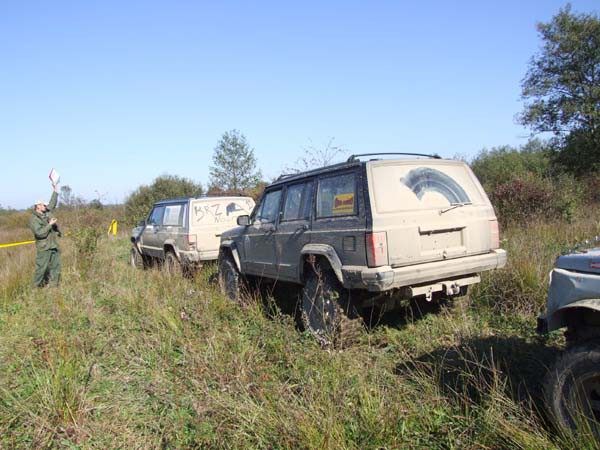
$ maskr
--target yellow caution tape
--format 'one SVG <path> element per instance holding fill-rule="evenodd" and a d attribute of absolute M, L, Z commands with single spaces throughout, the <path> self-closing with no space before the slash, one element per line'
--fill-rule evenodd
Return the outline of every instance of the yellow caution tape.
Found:
<path fill-rule="evenodd" d="M 118 230 L 118 224 L 117 220 L 113 219 L 108 229 L 108 230 L 107 234 L 111 234 L 116 235 Z"/>
<path fill-rule="evenodd" d="M 35 243 L 35 240 L 31 240 L 27 241 L 23 241 L 17 242 L 12 243 L 0 244 L 0 248 L 12 247 L 17 246 Z"/>

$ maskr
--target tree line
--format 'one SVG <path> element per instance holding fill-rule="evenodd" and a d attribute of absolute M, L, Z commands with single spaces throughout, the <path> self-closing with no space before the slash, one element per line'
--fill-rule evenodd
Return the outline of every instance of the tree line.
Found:
<path fill-rule="evenodd" d="M 521 85 L 524 108 L 516 120 L 532 130 L 532 140 L 519 148 L 504 146 L 481 151 L 471 162 L 471 166 L 483 185 L 503 222 L 521 222 L 537 218 L 547 219 L 556 217 L 569 220 L 587 205 L 600 203 L 600 177 L 598 171 L 600 167 L 600 21 L 597 14 L 572 12 L 571 5 L 562 8 L 548 23 L 539 23 L 537 27 L 541 42 L 540 50 L 531 59 Z"/>
<path fill-rule="evenodd" d="M 540 49 L 531 59 L 521 84 L 524 109 L 517 117 L 517 122 L 531 129 L 532 136 L 529 142 L 519 148 L 506 146 L 482 150 L 470 163 L 504 222 L 528 220 L 535 216 L 571 219 L 583 203 L 600 201 L 600 100 L 600 21 L 597 14 L 573 12 L 568 4 L 546 23 L 538 23 L 537 28 L 541 42 Z M 236 129 L 224 133 L 214 149 L 209 182 L 205 193 L 202 185 L 191 180 L 170 175 L 160 176 L 147 186 L 141 186 L 128 197 L 125 204 L 127 215 L 133 223 L 144 217 L 154 202 L 164 198 L 211 194 L 240 194 L 258 196 L 265 184 L 254 153 L 245 136 Z M 348 151 L 331 141 L 323 148 L 313 146 L 303 149 L 303 156 L 285 170 L 289 172 L 309 169 L 331 163 Z"/>

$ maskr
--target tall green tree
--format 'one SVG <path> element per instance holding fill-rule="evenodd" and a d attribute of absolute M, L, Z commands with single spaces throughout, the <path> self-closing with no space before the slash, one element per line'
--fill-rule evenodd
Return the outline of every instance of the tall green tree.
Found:
<path fill-rule="evenodd" d="M 214 150 L 213 159 L 213 164 L 210 168 L 210 184 L 211 190 L 217 190 L 227 192 L 242 192 L 249 191 L 259 183 L 262 176 L 260 170 L 257 169 L 257 162 L 254 155 L 254 151 L 249 145 L 245 136 L 235 129 L 224 133 Z"/>
<path fill-rule="evenodd" d="M 559 147 L 559 161 L 563 162 L 567 169 L 577 172 L 593 170 L 600 153 L 600 20 L 596 14 L 576 14 L 571 11 L 571 6 L 567 5 L 547 23 L 537 24 L 542 43 L 540 51 L 530 62 L 528 71 L 522 83 L 522 96 L 525 101 L 524 110 L 520 116 L 520 123 L 531 127 L 535 132 L 552 132 L 556 136 Z"/>
<path fill-rule="evenodd" d="M 141 185 L 132 193 L 128 197 L 125 202 L 125 212 L 128 223 L 133 225 L 146 218 L 155 202 L 163 199 L 196 196 L 202 194 L 202 186 L 189 179 L 171 175 L 158 176 L 150 185 Z"/>

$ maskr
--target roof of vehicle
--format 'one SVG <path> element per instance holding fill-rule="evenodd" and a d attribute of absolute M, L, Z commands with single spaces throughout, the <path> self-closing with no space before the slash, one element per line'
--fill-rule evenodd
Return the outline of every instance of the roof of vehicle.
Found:
<path fill-rule="evenodd" d="M 392 158 L 388 159 L 376 158 L 362 161 L 357 158 L 361 156 L 382 155 L 402 155 L 402 153 L 372 153 L 374 154 L 354 155 L 350 156 L 347 161 L 302 172 L 290 174 L 282 174 L 273 182 L 269 186 L 275 186 L 303 179 L 308 177 L 325 173 L 339 171 L 363 165 L 371 161 L 400 161 L 405 162 L 416 161 L 420 161 L 423 159 L 409 158 Z M 407 153 L 404 155 L 416 155 L 431 158 L 438 161 L 442 160 L 438 155 L 427 155 L 421 154 Z"/>
<path fill-rule="evenodd" d="M 319 174 L 324 173 L 337 171 L 358 166 L 365 163 L 364 161 L 353 161 L 351 162 L 345 162 L 306 171 L 297 173 L 289 174 L 282 174 L 273 182 L 269 186 L 277 185 Z"/>
<path fill-rule="evenodd" d="M 158 205 L 176 203 L 180 203 L 187 202 L 193 200 L 224 200 L 233 199 L 250 198 L 249 196 L 239 195 L 209 195 L 211 196 L 187 197 L 165 199 L 155 202 L 154 205 Z"/>

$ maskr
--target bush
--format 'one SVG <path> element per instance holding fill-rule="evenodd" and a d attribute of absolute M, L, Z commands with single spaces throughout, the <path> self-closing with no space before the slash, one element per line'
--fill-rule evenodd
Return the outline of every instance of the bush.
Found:
<path fill-rule="evenodd" d="M 560 218 L 571 222 L 582 199 L 583 190 L 572 176 L 556 173 L 552 158 L 553 151 L 550 145 L 535 139 L 519 149 L 507 146 L 481 151 L 472 162 L 471 167 L 482 183 L 502 223 L 517 222 L 523 223 L 534 218 Z"/>
<path fill-rule="evenodd" d="M 78 272 L 82 278 L 86 278 L 90 270 L 94 265 L 95 260 L 98 248 L 98 244 L 107 227 L 107 218 L 103 211 L 89 207 L 75 210 L 66 222 L 65 226 L 67 230 L 66 234 L 71 236 L 73 242 L 75 247 L 75 265 Z"/>
<path fill-rule="evenodd" d="M 158 201 L 169 198 L 177 198 L 182 197 L 197 196 L 202 193 L 202 186 L 188 179 L 170 175 L 164 175 L 155 179 L 150 186 L 144 185 L 137 188 L 125 201 L 125 219 L 128 224 L 134 225 L 147 216 L 153 204 Z"/>
<path fill-rule="evenodd" d="M 554 179 L 537 177 L 530 175 L 523 178 L 515 178 L 507 182 L 496 185 L 493 191 L 489 193 L 490 198 L 501 221 L 505 224 L 511 222 L 523 223 L 531 219 L 540 218 L 559 218 L 571 222 L 580 203 L 581 193 L 574 179 L 564 176 Z"/>
<path fill-rule="evenodd" d="M 549 146 L 538 140 L 532 140 L 519 149 L 508 146 L 504 146 L 481 151 L 471 163 L 471 167 L 488 193 L 494 190 L 497 185 L 508 183 L 516 179 L 529 177 L 542 178 L 549 177 L 552 171 L 551 160 L 551 150 Z"/>
<path fill-rule="evenodd" d="M 227 191 L 215 186 L 211 186 L 207 192 L 207 195 L 222 196 L 230 195 L 234 196 L 241 195 L 248 196 L 256 200 L 260 197 L 268 183 L 260 180 L 257 184 L 244 190 L 238 191 Z"/>

